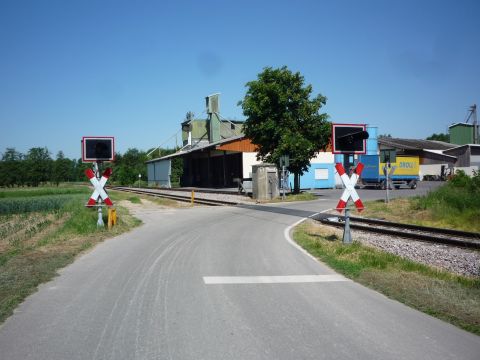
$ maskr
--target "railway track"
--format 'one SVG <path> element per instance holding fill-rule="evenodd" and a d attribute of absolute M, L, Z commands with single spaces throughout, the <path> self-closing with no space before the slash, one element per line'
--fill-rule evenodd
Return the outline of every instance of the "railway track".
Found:
<path fill-rule="evenodd" d="M 480 234 L 476 233 L 447 229 L 436 228 L 396 223 L 382 220 L 354 217 L 350 217 L 350 228 L 368 232 L 390 235 L 405 238 L 460 247 L 476 249 L 480 249 Z M 328 225 L 339 227 L 344 227 L 344 217 L 332 215 L 330 216 L 325 215 L 322 217 L 317 217 L 316 220 Z"/>
<path fill-rule="evenodd" d="M 166 192 L 161 190 L 151 189 L 140 189 L 127 187 L 115 186 L 111 186 L 107 188 L 112 190 L 128 192 L 143 195 L 162 198 L 166 198 L 178 201 L 187 202 L 191 202 L 191 195 L 179 195 L 171 193 L 170 189 Z M 202 198 L 200 193 L 196 191 L 195 193 L 194 202 L 195 204 L 199 204 L 213 206 L 224 206 L 228 205 L 230 206 L 239 204 L 239 202 L 231 201 Z M 182 191 L 182 193 L 189 192 L 187 191 Z M 211 191 L 207 193 L 212 193 Z"/>

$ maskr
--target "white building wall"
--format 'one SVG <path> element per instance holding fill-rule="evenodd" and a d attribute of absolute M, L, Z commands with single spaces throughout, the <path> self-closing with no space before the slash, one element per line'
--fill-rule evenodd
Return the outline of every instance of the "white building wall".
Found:
<path fill-rule="evenodd" d="M 470 158 L 470 164 L 471 166 L 475 166 L 480 167 L 480 155 L 471 155 Z"/>
<path fill-rule="evenodd" d="M 311 159 L 310 163 L 315 164 L 321 163 L 324 164 L 333 164 L 334 162 L 334 154 L 330 152 L 319 152 L 315 157 Z"/>
<path fill-rule="evenodd" d="M 477 166 L 471 166 L 469 167 L 454 167 L 454 173 L 460 170 L 465 172 L 465 174 L 472 177 L 475 173 L 479 171 L 479 167 Z"/>
<path fill-rule="evenodd" d="M 244 178 L 248 178 L 252 177 L 252 166 L 260 163 L 262 162 L 256 159 L 257 153 L 255 152 L 243 152 L 242 155 L 243 172 L 243 176 Z"/>
<path fill-rule="evenodd" d="M 443 165 L 445 167 L 445 171 L 447 171 L 448 167 L 447 163 L 443 164 L 430 164 L 420 165 L 419 174 L 420 179 L 422 180 L 424 176 L 428 175 L 433 176 L 441 176 L 441 169 Z"/>

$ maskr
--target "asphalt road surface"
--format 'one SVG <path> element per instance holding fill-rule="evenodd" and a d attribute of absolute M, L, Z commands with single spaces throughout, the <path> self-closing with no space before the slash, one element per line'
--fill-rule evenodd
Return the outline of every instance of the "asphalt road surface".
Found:
<path fill-rule="evenodd" d="M 416 311 L 342 277 L 302 252 L 290 242 L 288 234 L 291 226 L 300 220 L 335 205 L 341 190 L 320 192 L 318 201 L 288 204 L 230 207 L 197 207 L 189 209 L 160 210 L 150 209 L 137 212 L 145 224 L 131 232 L 106 241 L 61 271 L 61 275 L 44 285 L 24 302 L 0 329 L 0 360 L 33 359 L 346 359 L 480 359 L 480 338 L 441 321 Z M 368 198 L 383 197 L 383 192 L 360 190 L 361 196 Z"/>

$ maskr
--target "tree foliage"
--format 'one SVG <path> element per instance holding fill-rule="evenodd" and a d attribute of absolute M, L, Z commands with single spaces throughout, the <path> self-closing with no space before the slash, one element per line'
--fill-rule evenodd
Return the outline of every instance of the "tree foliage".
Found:
<path fill-rule="evenodd" d="M 51 157 L 49 152 L 47 148 L 36 147 L 30 149 L 27 154 L 25 158 L 27 171 L 26 174 L 26 178 L 27 184 L 35 187 L 42 183 L 46 182 L 50 179 L 53 166 Z"/>
<path fill-rule="evenodd" d="M 132 185 L 139 180 L 139 174 L 141 175 L 140 179 L 147 180 L 147 173 L 145 161 L 147 160 L 146 153 L 135 148 L 129 148 L 123 155 L 117 153 L 115 156 L 115 160 L 113 164 L 113 168 L 112 181 L 119 183 L 122 185 Z"/>
<path fill-rule="evenodd" d="M 433 140 L 446 142 L 450 142 L 449 134 L 441 133 L 435 133 L 425 139 L 428 140 Z"/>
<path fill-rule="evenodd" d="M 53 168 L 52 179 L 54 183 L 58 186 L 60 182 L 71 181 L 74 177 L 74 161 L 66 158 L 61 150 L 57 154 L 56 159 L 53 164 Z"/>
<path fill-rule="evenodd" d="M 310 159 L 321 150 L 326 148 L 330 140 L 331 128 L 327 113 L 320 113 L 320 109 L 326 104 L 327 98 L 320 94 L 311 99 L 312 85 L 304 85 L 304 78 L 299 72 L 293 73 L 285 66 L 278 69 L 267 67 L 258 76 L 257 80 L 246 83 L 247 91 L 243 100 L 238 103 L 242 108 L 247 119 L 244 126 L 245 135 L 258 147 L 258 157 L 263 161 L 279 164 L 279 160 L 282 155 L 289 155 L 290 159 L 289 171 L 295 174 L 294 191 L 298 192 L 300 187 L 299 178 L 310 167 Z"/>

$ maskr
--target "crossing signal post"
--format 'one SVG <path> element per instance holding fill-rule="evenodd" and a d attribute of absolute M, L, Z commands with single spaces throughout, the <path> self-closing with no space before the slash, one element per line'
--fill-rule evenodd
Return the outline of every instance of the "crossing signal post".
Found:
<path fill-rule="evenodd" d="M 369 136 L 365 124 L 332 124 L 332 145 L 334 154 L 342 154 L 344 157 L 344 164 L 338 163 L 335 166 L 345 188 L 336 208 L 340 213 L 345 209 L 345 224 L 343 236 L 343 244 L 350 244 L 352 241 L 350 229 L 350 209 L 348 205 L 350 199 L 352 199 L 358 212 L 362 211 L 364 208 L 363 204 L 355 188 L 355 186 L 362 172 L 364 165 L 360 162 L 353 168 L 354 163 L 353 158 L 355 154 L 366 154 L 366 140 Z"/>
<path fill-rule="evenodd" d="M 282 200 L 285 200 L 286 193 L 285 195 L 288 181 L 288 172 L 286 169 L 289 165 L 289 155 L 284 155 L 280 157 L 281 177 Z"/>
<path fill-rule="evenodd" d="M 93 192 L 85 206 L 88 207 L 98 207 L 98 215 L 97 226 L 102 227 L 105 225 L 103 220 L 102 209 L 105 205 L 112 209 L 113 204 L 104 188 L 105 185 L 112 172 L 111 168 L 106 168 L 102 175 L 100 175 L 100 166 L 105 161 L 114 161 L 114 137 L 82 137 L 82 161 L 94 163 L 92 169 L 88 169 L 84 172 L 89 179 L 94 188 Z M 115 221 L 111 221 L 111 225 L 116 224 L 116 212 L 115 214 Z M 109 226 L 110 224 L 110 215 L 109 217 Z"/>
<path fill-rule="evenodd" d="M 389 190 L 391 190 L 391 180 L 394 172 L 397 166 L 391 166 L 391 163 L 396 163 L 396 150 L 392 149 L 385 149 L 380 151 L 380 163 L 385 163 L 383 170 L 385 177 L 385 185 L 386 195 L 385 202 L 388 203 L 390 202 Z"/>

